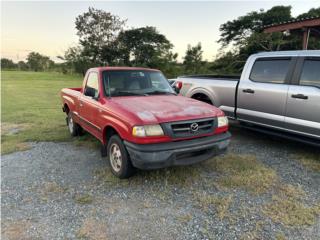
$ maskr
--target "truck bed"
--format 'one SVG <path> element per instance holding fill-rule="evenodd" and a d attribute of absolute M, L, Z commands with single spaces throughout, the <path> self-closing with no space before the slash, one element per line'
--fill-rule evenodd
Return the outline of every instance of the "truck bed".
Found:
<path fill-rule="evenodd" d="M 82 88 L 80 87 L 78 88 L 64 88 L 64 90 L 72 90 L 80 92 L 82 91 Z"/>
<path fill-rule="evenodd" d="M 235 109 L 237 86 L 240 80 L 240 76 L 233 76 L 211 75 L 193 75 L 187 76 L 178 77 L 177 81 L 180 81 L 184 84 L 180 92 L 184 96 L 198 99 L 198 96 L 204 95 L 209 97 L 210 103 L 224 111 L 227 116 L 233 118 Z"/>
<path fill-rule="evenodd" d="M 189 75 L 178 77 L 181 78 L 194 78 L 198 79 L 213 80 L 226 80 L 235 81 L 239 81 L 241 76 L 239 75 L 222 75 L 206 74 L 203 74 L 199 75 Z"/>
<path fill-rule="evenodd" d="M 77 112 L 77 107 L 82 90 L 82 88 L 63 88 L 60 93 L 64 103 L 67 104 L 71 111 Z"/>

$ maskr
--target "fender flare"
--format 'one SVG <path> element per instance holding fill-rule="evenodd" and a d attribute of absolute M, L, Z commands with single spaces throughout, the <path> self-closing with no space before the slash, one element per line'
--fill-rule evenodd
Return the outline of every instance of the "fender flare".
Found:
<path fill-rule="evenodd" d="M 105 137 L 107 137 L 106 134 L 108 128 L 112 128 L 120 137 L 122 139 L 126 139 L 125 136 L 128 132 L 129 131 L 130 131 L 128 126 L 123 123 L 124 122 L 117 121 L 115 122 L 120 122 L 120 124 L 114 124 L 116 123 L 112 121 L 108 121 L 108 124 L 105 125 L 102 130 L 102 139 L 103 144 L 107 144 L 108 139 Z"/>
<path fill-rule="evenodd" d="M 200 88 L 194 88 L 196 89 L 192 89 L 188 95 L 188 97 L 192 98 L 194 95 L 198 94 L 202 94 L 207 96 L 210 100 L 213 106 L 214 104 L 214 107 L 216 102 L 215 100 L 212 96 L 214 93 L 207 90 L 208 89 Z"/>

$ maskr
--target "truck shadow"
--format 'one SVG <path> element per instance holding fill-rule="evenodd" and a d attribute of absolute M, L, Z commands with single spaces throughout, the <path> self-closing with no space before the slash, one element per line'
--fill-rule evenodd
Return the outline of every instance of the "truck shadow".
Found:
<path fill-rule="evenodd" d="M 235 146 L 238 144 L 253 144 L 251 143 L 259 144 L 259 143 L 264 145 L 264 147 L 268 147 L 271 151 L 274 148 L 280 148 L 285 149 L 293 153 L 298 152 L 305 152 L 319 154 L 320 156 L 320 149 L 319 147 L 300 142 L 271 135 L 258 132 L 254 130 L 248 129 L 243 127 L 239 124 L 233 121 L 230 125 L 230 131 L 232 135 L 232 139 L 231 141 Z"/>

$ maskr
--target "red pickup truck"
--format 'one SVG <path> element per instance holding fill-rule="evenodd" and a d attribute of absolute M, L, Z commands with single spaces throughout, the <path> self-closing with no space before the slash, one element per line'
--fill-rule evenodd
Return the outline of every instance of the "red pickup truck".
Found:
<path fill-rule="evenodd" d="M 64 88 L 61 92 L 63 110 L 67 115 L 67 125 L 72 136 L 76 136 L 83 129 L 99 139 L 110 163 L 112 173 L 120 178 L 129 178 L 134 172 L 135 168 L 144 169 L 154 169 L 177 165 L 186 165 L 202 161 L 224 152 L 229 144 L 230 134 L 228 130 L 228 121 L 223 112 L 214 106 L 192 99 L 181 96 L 177 96 L 164 75 L 158 70 L 143 68 L 119 67 L 99 67 L 88 70 L 84 79 L 82 88 Z"/>

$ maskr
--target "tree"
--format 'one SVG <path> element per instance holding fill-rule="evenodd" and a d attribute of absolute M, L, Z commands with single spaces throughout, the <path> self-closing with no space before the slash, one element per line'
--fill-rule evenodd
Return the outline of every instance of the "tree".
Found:
<path fill-rule="evenodd" d="M 225 74 L 230 75 L 238 75 L 241 73 L 243 66 L 247 59 L 239 54 L 229 51 L 227 52 L 222 54 L 214 61 L 213 62 L 210 67 L 210 70 L 216 74 L 221 74 L 221 75 Z"/>
<path fill-rule="evenodd" d="M 59 56 L 57 57 L 65 61 L 66 67 L 73 70 L 78 73 L 82 73 L 83 75 L 84 76 L 88 68 L 92 67 L 95 65 L 94 64 L 90 59 L 90 57 L 86 55 L 81 46 L 76 46 L 78 47 L 70 47 L 65 53 L 63 57 L 61 56 Z"/>
<path fill-rule="evenodd" d="M 203 53 L 201 44 L 200 41 L 197 45 L 192 47 L 191 45 L 188 45 L 187 51 L 186 52 L 183 63 L 184 65 L 185 71 L 190 74 L 196 74 L 201 72 L 201 67 L 203 66 L 202 55 Z"/>
<path fill-rule="evenodd" d="M 5 58 L 1 58 L 1 69 L 12 69 L 16 68 L 16 64 L 10 59 Z"/>
<path fill-rule="evenodd" d="M 320 16 L 320 7 L 318 8 L 312 8 L 306 13 L 301 14 L 297 16 L 297 19 L 307 18 L 318 17 Z"/>
<path fill-rule="evenodd" d="M 144 27 L 127 30 L 120 33 L 118 39 L 119 53 L 121 57 L 120 61 L 127 65 L 141 66 L 156 67 L 162 59 L 174 59 L 178 56 L 173 54 L 170 51 L 173 46 L 170 42 L 164 35 L 159 33 L 155 27 L 146 26 L 148 27 Z"/>
<path fill-rule="evenodd" d="M 261 33 L 263 29 L 263 26 L 276 23 L 284 22 L 292 20 L 291 13 L 291 6 L 276 6 L 265 12 L 262 8 L 259 12 L 255 11 L 239 17 L 235 20 L 226 22 L 220 26 L 221 36 L 218 42 L 222 43 L 223 47 L 225 47 L 232 43 L 236 46 L 242 46 L 253 33 Z"/>
<path fill-rule="evenodd" d="M 260 10 L 260 12 L 255 11 L 239 17 L 235 20 L 226 22 L 220 26 L 221 36 L 218 42 L 222 43 L 222 49 L 224 49 L 231 44 L 233 47 L 232 51 L 227 52 L 225 56 L 221 55 L 217 58 L 211 68 L 212 70 L 219 71 L 216 66 L 221 66 L 221 63 L 230 65 L 228 66 L 224 65 L 224 69 L 228 70 L 228 72 L 237 73 L 241 70 L 245 62 L 249 55 L 262 51 L 294 50 L 298 50 L 301 49 L 302 43 L 302 36 L 291 32 L 289 35 L 279 32 L 273 33 L 264 33 L 263 30 L 266 25 L 275 24 L 279 23 L 307 17 L 313 17 L 319 14 L 320 8 L 312 9 L 308 12 L 300 15 L 296 18 L 291 17 L 291 6 L 275 6 L 268 10 L 269 11 Z M 309 41 L 309 49 L 320 49 L 320 44 L 319 37 L 311 33 Z M 230 59 L 230 55 L 234 59 L 228 63 L 225 59 Z"/>
<path fill-rule="evenodd" d="M 23 61 L 19 61 L 17 64 L 18 69 L 23 71 L 27 71 L 28 69 L 29 68 L 27 63 Z"/>
<path fill-rule="evenodd" d="M 41 53 L 34 52 L 32 52 L 28 54 L 27 59 L 27 63 L 31 70 L 36 71 L 41 71 L 48 70 L 54 63 L 49 57 L 39 54 Z"/>
<path fill-rule="evenodd" d="M 159 33 L 155 27 L 147 26 L 145 27 L 135 28 L 121 32 L 117 40 L 118 46 L 118 54 L 120 57 L 118 60 L 118 64 L 129 66 L 142 66 L 161 69 L 168 77 L 176 77 L 176 74 L 179 69 L 177 62 L 178 54 L 172 52 L 173 45 L 171 43 L 163 34 Z"/>
<path fill-rule="evenodd" d="M 105 11 L 96 9 L 90 7 L 87 12 L 82 14 L 77 17 L 75 23 L 80 44 L 82 47 L 82 55 L 89 59 L 92 62 L 96 64 L 111 64 L 115 55 L 113 55 L 107 51 L 104 51 L 104 56 L 101 55 L 103 49 L 105 50 L 108 48 L 112 49 L 119 33 L 123 28 L 126 21 L 121 19 L 117 16 Z"/>

